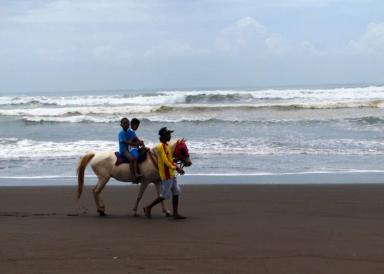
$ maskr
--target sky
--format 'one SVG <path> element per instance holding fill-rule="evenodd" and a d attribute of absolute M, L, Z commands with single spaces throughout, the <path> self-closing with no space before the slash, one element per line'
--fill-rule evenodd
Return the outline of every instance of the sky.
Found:
<path fill-rule="evenodd" d="M 0 0 L 0 93 L 11 92 L 85 90 L 142 89 L 178 89 L 297 86 L 310 86 L 360 84 L 371 85 L 384 83 L 384 0 L 183 0 L 83 0 L 65 1 L 45 0 Z"/>

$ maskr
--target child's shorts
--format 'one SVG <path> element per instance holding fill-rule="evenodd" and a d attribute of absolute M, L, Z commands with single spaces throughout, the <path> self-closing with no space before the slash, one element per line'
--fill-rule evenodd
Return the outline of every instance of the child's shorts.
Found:
<path fill-rule="evenodd" d="M 131 148 L 129 152 L 130 152 L 131 156 L 136 159 L 138 159 L 139 155 L 138 149 L 136 148 Z"/>

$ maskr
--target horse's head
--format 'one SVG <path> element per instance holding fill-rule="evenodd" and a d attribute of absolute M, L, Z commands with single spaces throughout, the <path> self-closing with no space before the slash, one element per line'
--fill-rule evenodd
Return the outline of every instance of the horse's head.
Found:
<path fill-rule="evenodd" d="M 192 165 L 192 161 L 190 159 L 189 151 L 187 145 L 186 146 L 186 141 L 183 137 L 183 139 L 179 139 L 176 141 L 173 153 L 174 160 L 177 161 L 175 162 L 179 161 L 185 166 L 190 166 Z"/>

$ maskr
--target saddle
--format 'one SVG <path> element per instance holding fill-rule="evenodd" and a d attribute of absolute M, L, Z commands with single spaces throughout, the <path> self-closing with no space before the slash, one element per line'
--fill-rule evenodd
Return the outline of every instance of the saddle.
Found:
<path fill-rule="evenodd" d="M 125 156 L 120 154 L 119 152 L 115 152 L 116 160 L 115 165 L 118 166 L 122 164 L 128 164 L 131 162 Z M 144 162 L 145 161 L 147 156 L 147 152 L 145 148 L 146 147 L 140 147 L 138 150 L 139 154 L 138 161 L 138 163 Z"/>

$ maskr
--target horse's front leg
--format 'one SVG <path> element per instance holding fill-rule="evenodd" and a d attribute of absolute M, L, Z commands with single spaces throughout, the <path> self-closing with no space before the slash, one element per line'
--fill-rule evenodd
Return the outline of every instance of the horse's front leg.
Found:
<path fill-rule="evenodd" d="M 140 185 L 140 187 L 138 195 L 136 201 L 132 210 L 133 210 L 135 218 L 136 217 L 140 215 L 137 212 L 138 207 L 139 203 L 143 196 L 143 192 L 144 193 L 146 189 L 149 184 L 149 182 L 142 182 Z"/>
<path fill-rule="evenodd" d="M 172 216 L 171 210 L 170 212 L 165 206 L 165 202 L 163 200 L 161 203 L 162 212 L 168 217 Z M 153 183 L 155 184 L 155 185 L 158 196 L 160 196 L 161 181 Z"/>

